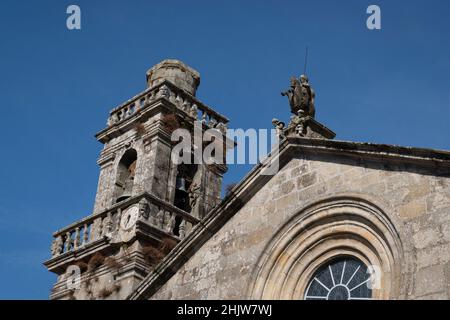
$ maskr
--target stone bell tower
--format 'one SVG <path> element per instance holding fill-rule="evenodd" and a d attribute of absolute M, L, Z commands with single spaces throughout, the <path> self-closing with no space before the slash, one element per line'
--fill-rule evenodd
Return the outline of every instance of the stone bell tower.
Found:
<path fill-rule="evenodd" d="M 95 136 L 104 146 L 98 161 L 100 172 L 98 186 L 93 213 L 86 217 L 54 233 L 52 247 L 52 258 L 44 263 L 47 268 L 59 276 L 51 294 L 51 299 L 125 299 L 139 283 L 166 254 L 180 241 L 187 237 L 195 225 L 214 207 L 220 202 L 222 178 L 227 169 L 223 162 L 208 164 L 195 162 L 176 164 L 171 156 L 175 143 L 171 139 L 172 132 L 180 127 L 193 133 L 195 125 L 200 123 L 201 132 L 211 129 L 216 130 L 220 138 L 225 140 L 228 119 L 196 99 L 196 91 L 200 83 L 200 76 L 198 72 L 178 60 L 164 60 L 147 71 L 147 89 L 112 110 L 109 115 L 106 127 Z"/>

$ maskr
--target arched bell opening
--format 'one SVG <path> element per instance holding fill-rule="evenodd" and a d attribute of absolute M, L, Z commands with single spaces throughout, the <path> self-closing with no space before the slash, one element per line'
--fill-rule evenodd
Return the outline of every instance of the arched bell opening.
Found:
<path fill-rule="evenodd" d="M 124 154 L 119 162 L 117 170 L 115 185 L 115 193 L 116 203 L 123 201 L 131 197 L 133 188 L 136 168 L 137 160 L 137 152 L 133 149 L 128 149 Z"/>
<path fill-rule="evenodd" d="M 183 164 L 178 165 L 177 172 L 175 187 L 174 205 L 179 208 L 187 212 L 191 212 L 192 208 L 192 199 L 197 196 L 198 191 L 193 184 L 194 182 L 194 178 L 197 172 L 198 168 L 198 164 Z"/>

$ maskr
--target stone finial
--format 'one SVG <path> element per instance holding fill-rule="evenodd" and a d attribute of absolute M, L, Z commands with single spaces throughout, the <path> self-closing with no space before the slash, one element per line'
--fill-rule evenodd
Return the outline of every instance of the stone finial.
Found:
<path fill-rule="evenodd" d="M 152 87 L 160 83 L 165 80 L 169 81 L 173 84 L 189 93 L 194 96 L 198 87 L 200 83 L 200 74 L 195 70 L 178 60 L 168 59 L 161 62 L 157 64 L 147 71 L 147 86 Z"/>

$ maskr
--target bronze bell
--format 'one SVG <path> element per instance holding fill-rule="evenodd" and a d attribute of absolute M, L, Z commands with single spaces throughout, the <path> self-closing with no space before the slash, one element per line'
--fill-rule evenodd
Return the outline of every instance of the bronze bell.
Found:
<path fill-rule="evenodd" d="M 186 187 L 186 182 L 185 178 L 181 177 L 177 177 L 176 184 L 176 189 L 179 190 L 186 192 L 187 192 Z"/>

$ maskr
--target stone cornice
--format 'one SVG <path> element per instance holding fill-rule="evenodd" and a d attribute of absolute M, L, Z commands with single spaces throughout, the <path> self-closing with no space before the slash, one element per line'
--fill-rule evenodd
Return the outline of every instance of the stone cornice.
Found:
<path fill-rule="evenodd" d="M 446 168 L 450 167 L 450 152 L 448 151 L 430 149 L 413 147 L 409 147 L 381 144 L 353 142 L 334 140 L 300 138 L 288 137 L 287 142 L 297 149 L 307 152 L 311 152 L 317 154 L 327 154 L 337 156 L 348 156 L 367 159 L 380 160 L 391 162 L 404 162 L 414 164 L 418 166 Z"/>

